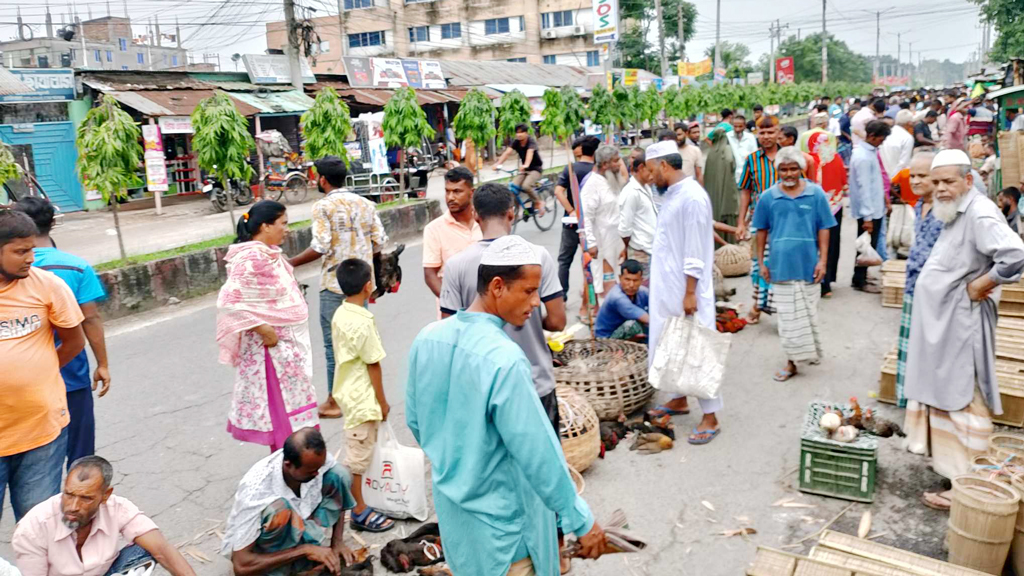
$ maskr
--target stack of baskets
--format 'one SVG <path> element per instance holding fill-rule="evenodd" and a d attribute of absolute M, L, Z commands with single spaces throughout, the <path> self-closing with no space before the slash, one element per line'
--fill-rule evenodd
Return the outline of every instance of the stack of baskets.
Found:
<path fill-rule="evenodd" d="M 714 254 L 714 263 L 725 277 L 735 277 L 747 275 L 751 272 L 752 262 L 750 250 L 738 245 L 728 244 L 716 250 Z"/>
<path fill-rule="evenodd" d="M 1009 552 L 1008 562 L 1017 576 L 1024 576 L 1024 500 L 1019 500 L 1015 507 L 1007 503 L 1014 498 L 1007 492 L 1015 492 L 1017 496 L 1024 496 L 1024 436 L 1006 433 L 994 433 L 989 438 L 987 453 L 973 458 L 972 475 L 954 479 L 954 505 L 959 512 L 955 520 L 951 514 L 949 539 L 951 562 L 984 570 L 1001 570 L 1000 556 L 1006 561 L 1005 547 Z M 975 491 L 965 497 L 962 493 L 965 489 Z M 986 483 L 997 483 L 998 488 L 988 484 L 978 485 L 978 481 Z M 969 523 L 968 530 L 963 526 Z"/>
<path fill-rule="evenodd" d="M 903 298 L 906 281 L 906 270 L 907 260 L 890 259 L 885 261 L 881 266 L 882 280 L 882 306 L 887 307 L 902 308 L 903 304 Z"/>
<path fill-rule="evenodd" d="M 629 414 L 644 406 L 654 392 L 648 381 L 647 364 L 647 347 L 641 344 L 618 340 L 598 339 L 594 340 L 576 340 L 568 342 L 562 351 L 555 355 L 556 364 L 555 377 L 558 384 L 566 386 L 582 395 L 594 410 L 600 420 L 614 420 L 623 414 Z"/>
<path fill-rule="evenodd" d="M 598 416 L 585 398 L 565 385 L 556 387 L 560 425 L 559 435 L 563 452 L 569 466 L 579 472 L 585 471 L 599 455 L 601 443 Z"/>

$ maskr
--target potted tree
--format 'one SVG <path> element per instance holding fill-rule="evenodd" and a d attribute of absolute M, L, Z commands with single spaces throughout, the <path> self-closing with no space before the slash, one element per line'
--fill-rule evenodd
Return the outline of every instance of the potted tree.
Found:
<path fill-rule="evenodd" d="M 470 141 L 474 149 L 495 138 L 496 130 L 494 124 L 494 108 L 490 98 L 479 89 L 471 89 L 460 103 L 459 109 L 452 122 L 457 138 Z M 464 163 L 470 164 L 467 151 L 467 158 L 463 159 Z M 477 171 L 473 169 L 474 175 Z M 470 146 L 466 146 L 469 151 Z"/>
<path fill-rule="evenodd" d="M 253 174 L 253 168 L 248 164 L 249 155 L 255 146 L 254 140 L 248 131 L 248 121 L 236 109 L 231 99 L 225 93 L 217 93 L 213 96 L 202 100 L 190 116 L 194 131 L 193 142 L 198 166 L 220 180 L 226 195 L 229 214 L 233 228 L 236 222 L 233 212 L 234 204 L 234 196 L 230 183 L 232 179 L 239 181 L 240 186 L 247 185 Z"/>
<path fill-rule="evenodd" d="M 305 154 L 308 159 L 313 161 L 332 155 L 342 158 L 348 166 L 349 158 L 344 144 L 352 132 L 352 127 L 349 108 L 332 87 L 325 87 L 317 94 L 313 106 L 301 116 L 302 131 L 305 138 Z"/>
<path fill-rule="evenodd" d="M 406 162 L 405 149 L 417 146 L 421 143 L 422 137 L 433 138 L 435 131 L 427 122 L 425 113 L 417 102 L 415 92 L 412 88 L 406 87 L 397 90 L 385 105 L 382 126 L 386 146 L 391 147 L 396 147 L 400 149 L 400 190 L 405 191 Z"/>

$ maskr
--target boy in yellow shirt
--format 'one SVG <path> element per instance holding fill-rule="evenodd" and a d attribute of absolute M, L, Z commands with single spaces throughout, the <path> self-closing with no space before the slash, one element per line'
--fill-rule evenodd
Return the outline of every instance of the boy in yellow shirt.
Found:
<path fill-rule="evenodd" d="M 380 363 L 386 356 L 372 313 L 366 308 L 366 303 L 373 291 L 372 267 L 362 259 L 347 259 L 338 266 L 336 273 L 340 287 L 346 298 L 332 318 L 332 333 L 336 367 L 334 377 L 333 396 L 341 408 L 345 419 L 346 456 L 342 464 L 352 473 L 352 494 L 356 502 L 351 517 L 352 529 L 373 532 L 384 532 L 394 527 L 394 523 L 389 517 L 365 505 L 362 495 L 362 477 L 371 462 L 375 447 L 378 425 L 388 417 L 389 407 L 384 393 Z"/>

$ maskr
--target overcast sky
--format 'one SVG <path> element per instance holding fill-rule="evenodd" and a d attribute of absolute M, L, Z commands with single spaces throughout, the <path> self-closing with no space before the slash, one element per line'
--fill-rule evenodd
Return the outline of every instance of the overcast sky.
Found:
<path fill-rule="evenodd" d="M 964 0 L 866 0 L 861 3 L 826 0 L 829 32 L 845 42 L 854 50 L 870 56 L 875 54 L 876 26 L 875 10 L 888 10 L 881 17 L 880 52 L 897 56 L 897 33 L 901 33 L 902 59 L 906 61 L 911 42 L 916 63 L 919 49 L 925 58 L 949 59 L 955 62 L 967 61 L 979 47 L 982 31 L 976 6 Z M 159 14 L 162 33 L 173 33 L 175 15 L 180 20 L 185 47 L 194 52 L 200 62 L 203 53 L 220 54 L 222 66 L 228 70 L 234 68 L 229 56 L 233 53 L 262 53 L 266 47 L 264 22 L 283 19 L 281 0 L 133 0 L 128 3 L 135 35 L 145 34 L 145 21 Z M 750 47 L 753 61 L 770 49 L 769 24 L 777 19 L 784 27 L 782 36 L 820 32 L 822 23 L 822 0 L 722 0 L 721 40 L 742 42 Z M 16 36 L 15 20 L 18 5 L 26 23 L 32 26 L 37 37 L 45 35 L 43 3 L 37 1 L 5 0 L 0 5 L 0 39 L 9 40 Z M 696 4 L 699 14 L 695 36 L 685 48 L 691 60 L 699 60 L 705 49 L 715 42 L 715 0 L 688 0 Z M 93 17 L 106 16 L 108 3 L 104 0 L 81 0 L 73 4 L 84 19 L 90 9 Z M 315 15 L 336 13 L 337 0 L 297 0 L 297 4 L 318 9 Z M 49 5 L 57 28 L 61 24 L 61 15 L 70 12 L 67 1 L 55 0 Z M 115 0 L 109 4 L 112 15 L 124 15 L 124 0 Z"/>

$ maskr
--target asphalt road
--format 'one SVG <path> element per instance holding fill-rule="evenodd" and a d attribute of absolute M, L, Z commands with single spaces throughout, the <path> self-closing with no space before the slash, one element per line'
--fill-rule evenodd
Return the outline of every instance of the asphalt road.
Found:
<path fill-rule="evenodd" d="M 800 432 L 807 403 L 815 399 L 841 401 L 856 395 L 869 406 L 868 391 L 877 389 L 881 359 L 897 338 L 899 311 L 881 307 L 879 297 L 854 292 L 848 285 L 852 273 L 853 225 L 845 221 L 842 271 L 834 298 L 820 304 L 825 353 L 822 365 L 810 367 L 788 383 L 775 383 L 770 376 L 785 362 L 772 318 L 736 334 L 723 389 L 725 408 L 719 415 L 723 431 L 709 446 L 693 447 L 683 443 L 662 454 L 643 456 L 619 447 L 587 470 L 584 496 L 600 519 L 619 507 L 626 511 L 632 528 L 650 544 L 645 553 L 574 562 L 574 574 L 609 576 L 649 574 L 740 574 L 752 558 L 757 545 L 781 547 L 814 533 L 848 504 L 796 492 Z M 186 543 L 210 562 L 190 559 L 201 576 L 229 574 L 230 564 L 216 555 L 220 539 L 210 530 L 223 526 L 237 482 L 251 464 L 267 453 L 266 448 L 234 441 L 225 430 L 233 379 L 232 370 L 216 362 L 214 295 L 110 324 L 107 329 L 113 379 L 111 393 L 96 402 L 99 454 L 114 462 L 116 493 L 131 499 L 155 520 L 173 543 Z M 882 441 L 879 457 L 879 484 L 874 505 L 857 504 L 832 527 L 853 533 L 863 510 L 872 509 L 879 540 L 939 556 L 946 518 L 917 504 L 919 491 L 938 482 L 922 458 L 900 451 L 898 441 Z M 435 304 L 420 275 L 421 247 L 410 242 L 401 260 L 407 274 L 399 293 L 387 295 L 372 308 L 389 355 L 383 363 L 385 386 L 400 441 L 413 443 L 404 423 L 404 388 L 407 352 L 418 330 L 436 318 Z M 326 392 L 322 342 L 316 320 L 317 294 L 309 295 L 314 350 L 314 377 L 322 399 Z M 541 234 L 530 225 L 520 228 L 525 237 L 557 254 L 558 229 Z M 12 559 L 9 542 L 14 525 L 9 506 L 0 522 L 0 555 Z M 342 422 L 329 420 L 322 425 L 332 452 L 342 447 Z M 738 290 L 737 302 L 749 302 L 749 278 L 736 278 L 726 282 Z M 391 535 L 364 537 L 371 545 L 414 530 L 415 523 L 403 522 Z M 700 420 L 698 413 L 674 418 L 681 437 Z M 717 533 L 742 526 L 754 527 L 756 535 L 728 538 Z M 772 507 L 781 498 L 793 498 L 813 508 Z M 316 285 L 316 269 L 306 268 L 299 273 Z M 902 416 L 884 405 L 881 412 L 902 422 Z M 812 541 L 788 550 L 807 552 Z M 577 310 L 578 296 L 572 297 L 568 310 Z M 574 268 L 574 294 L 580 285 Z"/>

